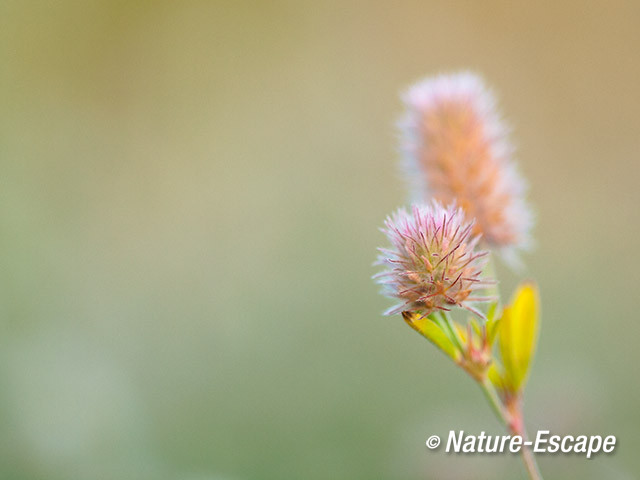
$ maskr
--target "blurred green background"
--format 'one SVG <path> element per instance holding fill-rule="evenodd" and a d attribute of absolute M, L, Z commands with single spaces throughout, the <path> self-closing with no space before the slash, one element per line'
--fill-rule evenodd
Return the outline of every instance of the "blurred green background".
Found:
<path fill-rule="evenodd" d="M 510 456 L 452 456 L 426 451 L 425 438 L 451 430 L 502 432 L 476 386 L 399 319 L 379 315 L 389 304 L 370 279 L 382 219 L 407 197 L 397 171 L 395 121 L 401 110 L 398 92 L 424 75 L 469 68 L 483 74 L 499 95 L 502 111 L 513 126 L 520 167 L 531 185 L 530 198 L 537 213 L 536 250 L 524 259 L 542 291 L 543 321 L 538 355 L 528 387 L 526 411 L 530 430 L 549 429 L 559 434 L 617 434 L 617 452 L 588 460 L 575 456 L 543 456 L 539 461 L 547 479 L 631 479 L 640 468 L 638 273 L 640 110 L 640 2 L 381 2 L 29 1 L 3 0 L 0 5 L 0 226 L 2 233 L 0 307 L 0 479 L 161 479 L 174 480 L 323 479 L 524 479 L 520 458 Z M 520 278 L 501 268 L 502 294 L 508 297 Z"/>

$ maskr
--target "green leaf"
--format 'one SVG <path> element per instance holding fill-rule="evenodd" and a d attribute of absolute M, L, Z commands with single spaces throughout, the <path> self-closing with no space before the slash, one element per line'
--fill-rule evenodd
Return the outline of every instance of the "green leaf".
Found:
<path fill-rule="evenodd" d="M 497 334 L 500 323 L 501 317 L 497 315 L 498 302 L 493 302 L 490 306 L 487 313 L 487 322 L 486 324 L 488 341 L 489 345 L 493 345 Z"/>
<path fill-rule="evenodd" d="M 438 324 L 429 317 L 423 317 L 419 314 L 406 312 L 402 313 L 404 319 L 411 327 L 429 340 L 457 363 L 460 359 L 462 355 Z"/>
<path fill-rule="evenodd" d="M 511 304 L 504 309 L 500 323 L 498 333 L 499 346 L 504 370 L 503 378 L 505 387 L 515 392 L 521 390 L 524 386 L 537 342 L 539 324 L 538 303 L 539 305 L 537 287 L 529 282 L 520 286 L 513 297 Z"/>
<path fill-rule="evenodd" d="M 492 384 L 501 392 L 504 388 L 504 382 L 502 373 L 503 369 L 498 365 L 494 362 L 490 366 L 488 372 L 488 377 Z"/>
<path fill-rule="evenodd" d="M 492 322 L 496 320 L 496 316 L 498 304 L 498 301 L 493 301 L 490 305 L 487 311 L 486 317 L 488 322 Z"/>

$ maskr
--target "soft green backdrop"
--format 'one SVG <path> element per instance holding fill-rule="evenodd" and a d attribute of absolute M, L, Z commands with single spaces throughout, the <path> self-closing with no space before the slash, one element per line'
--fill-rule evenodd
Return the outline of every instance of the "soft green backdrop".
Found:
<path fill-rule="evenodd" d="M 451 429 L 502 431 L 474 384 L 399 319 L 380 317 L 388 303 L 370 280 L 383 217 L 406 200 L 396 167 L 394 121 L 400 112 L 397 92 L 423 75 L 468 67 L 482 73 L 499 94 L 502 110 L 514 128 L 520 166 L 529 181 L 537 216 L 537 250 L 526 258 L 527 276 L 539 281 L 544 305 L 539 352 L 527 390 L 529 426 L 563 433 L 616 434 L 620 445 L 615 454 L 588 461 L 576 456 L 545 456 L 539 460 L 547 479 L 631 479 L 640 469 L 638 266 L 640 151 L 640 2 L 381 2 L 31 1 L 3 0 L 0 4 L 0 281 L 0 479 L 250 480 L 524 478 L 517 456 L 461 457 L 426 451 L 424 439 Z M 509 295 L 519 277 L 501 268 L 502 290 Z"/>

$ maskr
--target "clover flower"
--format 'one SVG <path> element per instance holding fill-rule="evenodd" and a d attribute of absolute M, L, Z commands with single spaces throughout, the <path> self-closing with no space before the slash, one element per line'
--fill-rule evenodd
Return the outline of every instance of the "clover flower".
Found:
<path fill-rule="evenodd" d="M 464 210 L 468 219 L 475 220 L 474 233 L 481 234 L 488 245 L 515 259 L 517 250 L 526 249 L 529 243 L 529 233 L 532 222 L 531 213 L 524 199 L 525 185 L 510 157 L 513 151 L 507 139 L 507 129 L 501 121 L 495 107 L 495 99 L 480 77 L 470 73 L 460 73 L 427 79 L 411 87 L 403 96 L 406 112 L 400 124 L 405 170 L 409 177 L 413 200 L 421 202 L 432 198 L 444 204 L 455 202 Z"/>
<path fill-rule="evenodd" d="M 460 306 L 482 317 L 481 313 L 471 305 L 475 302 L 489 301 L 493 298 L 474 295 L 477 290 L 495 283 L 480 277 L 489 252 L 475 250 L 480 236 L 472 234 L 473 222 L 466 220 L 463 210 L 453 206 L 446 208 L 434 201 L 431 205 L 414 205 L 410 214 L 403 208 L 386 219 L 384 231 L 391 243 L 391 249 L 381 248 L 377 264 L 388 265 L 388 269 L 374 276 L 383 286 L 383 293 L 391 297 L 400 299 L 401 303 L 389 309 L 385 314 L 390 315 L 402 312 L 420 313 L 423 317 L 439 310 L 448 311 L 453 306 Z"/>

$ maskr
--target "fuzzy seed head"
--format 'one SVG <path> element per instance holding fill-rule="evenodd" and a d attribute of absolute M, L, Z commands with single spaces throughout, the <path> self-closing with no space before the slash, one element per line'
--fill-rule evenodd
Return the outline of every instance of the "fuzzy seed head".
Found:
<path fill-rule="evenodd" d="M 476 291 L 494 283 L 481 277 L 482 269 L 488 257 L 488 252 L 475 250 L 480 236 L 473 235 L 473 222 L 466 221 L 464 210 L 454 207 L 445 208 L 436 202 L 429 205 L 414 206 L 410 214 L 403 208 L 387 218 L 383 230 L 391 244 L 390 248 L 382 248 L 377 263 L 388 268 L 375 276 L 383 287 L 383 293 L 402 302 L 384 313 L 390 315 L 406 311 L 426 316 L 438 310 L 448 311 L 455 305 L 482 316 L 473 306 L 474 302 L 488 301 L 492 298 L 476 296 Z"/>
<path fill-rule="evenodd" d="M 481 78 L 470 73 L 444 75 L 423 81 L 410 88 L 403 97 L 406 112 L 400 124 L 405 169 L 412 189 L 412 200 L 422 202 L 432 198 L 444 204 L 457 203 L 465 212 L 468 219 L 475 219 L 474 234 L 481 234 L 487 244 L 513 257 L 514 251 L 527 248 L 529 241 L 529 233 L 532 222 L 530 211 L 524 200 L 525 186 L 511 158 L 513 150 L 507 139 L 507 130 L 497 114 L 494 97 L 486 88 Z"/>

